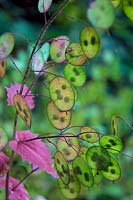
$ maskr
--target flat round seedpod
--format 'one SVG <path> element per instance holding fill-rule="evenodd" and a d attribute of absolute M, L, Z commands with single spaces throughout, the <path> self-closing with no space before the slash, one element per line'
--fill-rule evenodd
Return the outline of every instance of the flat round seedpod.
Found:
<path fill-rule="evenodd" d="M 84 85 L 84 84 L 86 80 L 86 73 L 83 67 L 81 66 L 76 66 L 69 64 L 67 64 L 64 69 L 64 74 L 65 78 L 71 82 L 71 84 L 77 87 L 81 87 L 80 86 Z"/>
<path fill-rule="evenodd" d="M 120 1 L 122 0 L 111 0 L 112 3 L 114 7 L 118 7 L 120 5 Z"/>
<path fill-rule="evenodd" d="M 51 124 L 57 129 L 62 130 L 68 126 L 69 126 L 71 119 L 71 112 L 69 111 L 60 111 L 55 105 L 53 101 L 49 102 L 47 106 L 47 110 L 48 118 Z"/>
<path fill-rule="evenodd" d="M 110 160 L 110 156 L 106 149 L 102 148 L 104 147 L 96 146 L 92 146 L 94 147 L 90 147 L 87 152 L 86 155 L 87 160 L 90 167 L 98 170 L 103 170 L 107 168 L 109 164 Z"/>
<path fill-rule="evenodd" d="M 78 155 L 79 151 L 79 142 L 77 138 L 73 136 L 75 136 L 76 135 L 69 133 L 66 134 L 61 136 L 64 136 L 58 140 L 57 143 L 57 148 L 60 149 L 58 150 L 62 152 L 66 161 L 70 161 L 72 160 Z"/>
<path fill-rule="evenodd" d="M 64 184 L 68 184 L 70 179 L 69 170 L 68 164 L 67 163 L 62 153 L 58 151 L 57 151 L 54 158 L 56 159 L 54 159 L 55 161 L 55 166 L 58 174 L 60 178 L 63 182 Z"/>
<path fill-rule="evenodd" d="M 81 146 L 79 152 L 79 156 L 80 156 L 84 158 L 86 161 L 86 154 L 88 150 L 88 148 L 84 146 Z"/>
<path fill-rule="evenodd" d="M 122 0 L 123 8 L 123 10 L 126 16 L 132 21 L 133 21 L 133 0 Z"/>
<path fill-rule="evenodd" d="M 66 55 L 66 59 L 68 62 L 69 63 L 73 65 L 80 66 L 86 62 L 88 58 L 86 56 L 83 52 L 80 44 L 76 43 L 70 43 L 67 48 L 66 50 L 65 57 Z"/>
<path fill-rule="evenodd" d="M 99 140 L 99 136 L 98 132 L 94 129 L 90 128 L 92 127 L 85 126 L 83 127 L 81 127 L 80 131 L 81 137 L 82 139 L 88 142 L 93 143 L 97 142 Z"/>
<path fill-rule="evenodd" d="M 8 142 L 8 138 L 6 133 L 5 133 L 3 129 L 0 128 L 0 151 L 5 147 Z"/>
<path fill-rule="evenodd" d="M 120 167 L 118 163 L 115 159 L 111 157 L 111 159 L 109 165 L 106 170 L 102 170 L 101 172 L 103 176 L 107 179 L 111 181 L 115 181 L 119 179 L 120 179 L 121 175 L 121 171 Z"/>
<path fill-rule="evenodd" d="M 79 156 L 74 159 L 72 164 L 74 173 L 75 175 L 82 184 L 87 187 L 91 187 L 93 185 L 94 181 L 92 172 L 87 163 L 86 160 L 85 160 L 81 157 Z"/>
<path fill-rule="evenodd" d="M 6 70 L 6 60 L 0 60 L 0 79 L 1 79 L 5 76 Z"/>
<path fill-rule="evenodd" d="M 70 180 L 69 184 L 64 184 L 59 178 L 58 181 L 59 187 L 64 197 L 68 198 L 69 199 L 74 199 L 78 197 L 80 190 L 80 182 L 76 179 L 74 174 L 72 170 L 70 172 Z"/>
<path fill-rule="evenodd" d="M 14 41 L 14 36 L 10 33 L 4 33 L 0 38 L 0 60 L 4 59 L 9 56 L 12 51 L 14 47 L 15 39 Z"/>
<path fill-rule="evenodd" d="M 33 55 L 32 64 L 32 69 L 36 75 L 39 74 L 40 71 L 42 71 L 41 74 L 44 72 L 44 67 L 45 63 L 47 60 L 49 56 L 49 52 L 50 46 L 48 42 L 47 42 L 45 43 L 44 43 L 40 49 Z"/>
<path fill-rule="evenodd" d="M 51 6 L 52 2 L 52 0 L 39 0 L 38 3 L 38 9 L 40 13 L 44 13 L 48 11 L 48 10 Z"/>
<path fill-rule="evenodd" d="M 70 42 L 69 43 L 69 38 L 65 36 L 59 36 L 61 37 L 54 38 L 52 41 L 50 48 L 50 53 L 51 59 L 57 63 L 61 63 L 65 61 L 65 52 L 67 47 Z"/>
<path fill-rule="evenodd" d="M 121 140 L 119 140 L 121 139 L 115 136 L 103 136 L 99 139 L 101 140 L 99 141 L 101 146 L 107 149 L 109 152 L 114 153 L 118 153 L 123 149 L 123 145 Z"/>
<path fill-rule="evenodd" d="M 83 28 L 80 34 L 80 41 L 81 47 L 85 55 L 89 58 L 95 57 L 99 51 L 100 49 L 100 39 L 97 33 L 94 28 L 90 27 L 91 26 L 86 26 L 88 27 Z"/>
<path fill-rule="evenodd" d="M 73 107 L 75 100 L 74 92 L 72 88 L 70 83 L 63 77 L 59 77 L 59 76 L 52 79 L 52 81 L 50 83 L 50 93 L 51 97 L 58 109 L 60 109 L 62 111 L 67 111 L 71 109 Z"/>
<path fill-rule="evenodd" d="M 15 96 L 14 94 L 13 101 L 15 106 L 17 111 L 18 111 L 18 112 L 20 116 L 24 121 L 29 128 L 31 125 L 31 114 L 30 109 L 26 101 L 22 95 L 18 94 L 16 94 Z"/>
<path fill-rule="evenodd" d="M 109 0 L 97 0 L 93 2 L 88 9 L 87 14 L 88 18 L 94 27 L 106 29 L 110 27 L 113 24 L 115 17 L 114 7 L 111 1 Z"/>

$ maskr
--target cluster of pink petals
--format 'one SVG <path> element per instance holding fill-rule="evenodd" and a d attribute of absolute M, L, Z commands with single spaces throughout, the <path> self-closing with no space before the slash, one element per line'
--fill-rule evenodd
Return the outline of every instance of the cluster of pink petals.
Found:
<path fill-rule="evenodd" d="M 20 181 L 12 177 L 9 177 L 9 200 L 30 200 L 29 196 L 22 183 L 20 183 L 15 189 L 15 187 Z M 0 179 L 0 188 L 5 188 L 5 176 L 1 178 Z"/>
<path fill-rule="evenodd" d="M 7 163 L 9 159 L 3 152 L 0 152 L 0 176 L 3 176 L 9 169 L 9 165 L 8 167 Z"/>
<path fill-rule="evenodd" d="M 20 92 L 21 85 L 17 83 L 12 84 L 9 88 L 7 87 L 5 87 L 6 89 L 8 100 L 7 98 L 8 104 L 10 106 L 14 105 L 13 100 L 14 95 Z M 27 92 L 28 88 L 25 84 L 23 90 L 22 95 L 23 96 L 24 96 L 26 97 L 24 97 L 30 109 L 33 109 L 34 107 L 34 102 L 32 93 L 29 91 L 28 94 Z M 27 93 L 27 95 L 25 96 L 26 92 Z"/>
<path fill-rule="evenodd" d="M 25 140 L 29 140 L 37 137 L 38 135 L 33 134 L 28 130 L 24 131 L 17 131 L 16 134 L 16 139 L 11 141 L 10 142 L 9 144 L 14 151 L 20 155 L 23 160 L 27 160 L 28 161 L 32 164 L 39 167 L 41 169 L 45 171 L 50 174 L 56 178 L 58 177 L 56 172 L 53 167 L 52 163 L 52 159 L 50 153 L 50 151 L 41 140 L 42 139 L 33 140 L 29 141 L 25 141 Z"/>

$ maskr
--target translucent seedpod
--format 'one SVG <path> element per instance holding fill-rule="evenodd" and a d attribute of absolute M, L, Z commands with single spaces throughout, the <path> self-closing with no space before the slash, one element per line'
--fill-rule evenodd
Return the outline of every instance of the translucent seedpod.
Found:
<path fill-rule="evenodd" d="M 49 56 L 49 52 L 50 46 L 48 42 L 44 43 L 40 49 L 33 55 L 32 64 L 32 69 L 36 75 L 40 73 L 41 75 L 44 71 L 45 63 L 47 60 Z M 41 70 L 41 74 L 40 72 Z"/>
<path fill-rule="evenodd" d="M 79 156 L 74 159 L 72 164 L 74 173 L 76 177 L 77 177 L 81 184 L 82 184 L 87 187 L 91 187 L 93 185 L 94 181 L 93 175 L 91 170 L 86 161 L 86 160 Z"/>
<path fill-rule="evenodd" d="M 65 184 L 59 179 L 58 181 L 59 187 L 64 197 L 68 198 L 69 199 L 74 199 L 78 197 L 80 190 L 80 183 L 75 176 L 72 170 L 70 172 L 70 180 L 69 184 Z"/>
<path fill-rule="evenodd" d="M 27 103 L 22 95 L 18 94 L 16 94 L 15 96 L 14 94 L 13 101 L 15 106 L 17 111 L 18 111 L 18 112 L 20 116 L 24 121 L 28 127 L 31 127 L 31 114 L 30 109 Z"/>
<path fill-rule="evenodd" d="M 109 152 L 114 153 L 118 153 L 123 149 L 123 145 L 121 140 L 119 140 L 121 139 L 115 136 L 103 136 L 99 139 L 101 140 L 99 141 L 101 146 L 107 149 Z"/>
<path fill-rule="evenodd" d="M 123 10 L 126 16 L 132 21 L 133 21 L 133 0 L 122 0 Z"/>
<path fill-rule="evenodd" d="M 0 79 L 1 79 L 5 76 L 6 70 L 6 60 L 0 60 Z"/>
<path fill-rule="evenodd" d="M 7 135 L 4 130 L 0 128 L 0 151 L 5 147 L 8 142 L 8 138 Z"/>
<path fill-rule="evenodd" d="M 120 4 L 121 0 L 111 0 L 112 3 L 114 7 L 118 7 Z"/>
<path fill-rule="evenodd" d="M 79 153 L 79 143 L 78 139 L 75 135 L 71 133 L 67 133 L 67 134 L 61 136 L 64 136 L 60 138 L 57 142 L 57 146 L 59 150 L 60 151 L 62 152 L 64 157 L 66 161 L 72 161 Z"/>
<path fill-rule="evenodd" d="M 80 44 L 76 43 L 70 43 L 67 48 L 66 50 L 65 57 L 66 55 L 66 59 L 68 62 L 69 63 L 73 65 L 80 66 L 86 62 L 88 58 L 86 56 L 83 52 Z"/>
<path fill-rule="evenodd" d="M 87 160 L 90 167 L 98 170 L 103 170 L 107 169 L 108 166 L 110 162 L 110 158 L 111 159 L 109 154 L 106 149 L 102 148 L 104 147 L 96 146 L 92 146 L 94 147 L 90 147 L 87 152 L 86 155 Z"/>
<path fill-rule="evenodd" d="M 94 143 L 98 141 L 99 139 L 99 134 L 96 130 L 91 128 L 92 127 L 86 126 L 82 127 L 81 126 L 80 132 L 81 138 L 86 141 L 92 143 Z"/>
<path fill-rule="evenodd" d="M 83 67 L 81 66 L 77 66 L 69 64 L 67 64 L 64 69 L 64 74 L 65 78 L 71 82 L 71 84 L 75 86 L 75 87 L 79 87 L 83 85 L 84 85 L 84 84 L 86 80 L 86 73 Z"/>
<path fill-rule="evenodd" d="M 0 60 L 4 59 L 9 56 L 12 51 L 14 47 L 15 41 L 14 36 L 10 33 L 3 33 L 5 34 L 1 35 L 0 40 Z"/>
<path fill-rule="evenodd" d="M 80 41 L 81 47 L 84 53 L 88 58 L 92 58 L 96 56 L 98 53 L 100 49 L 100 39 L 97 33 L 94 28 L 93 28 L 89 26 L 88 26 L 84 28 L 83 28 L 81 32 L 80 33 Z"/>
<path fill-rule="evenodd" d="M 67 47 L 70 42 L 69 43 L 69 38 L 65 36 L 59 36 L 61 37 L 54 38 L 51 43 L 50 48 L 50 53 L 51 59 L 57 63 L 61 63 L 65 61 L 66 60 L 65 57 L 65 52 Z"/>
<path fill-rule="evenodd" d="M 58 109 L 60 109 L 62 111 L 66 111 L 70 110 L 73 106 L 75 102 L 75 98 L 73 89 L 72 88 L 70 83 L 63 77 L 57 76 L 59 77 L 55 77 L 50 83 L 49 90 L 50 88 L 50 93 L 51 97 Z"/>
<path fill-rule="evenodd" d="M 58 174 L 60 178 L 63 182 L 64 184 L 68 184 L 70 180 L 69 168 L 67 163 L 63 155 L 60 151 L 57 151 L 55 155 L 55 166 Z"/>
<path fill-rule="evenodd" d="M 119 179 L 120 179 L 121 175 L 121 171 L 120 167 L 118 163 L 115 159 L 111 157 L 111 159 L 109 165 L 106 170 L 102 170 L 101 172 L 103 176 L 107 179 L 111 181 L 115 181 Z"/>
<path fill-rule="evenodd" d="M 48 10 L 51 6 L 52 2 L 52 0 L 39 0 L 38 3 L 38 9 L 40 13 L 44 13 L 48 11 Z"/>
<path fill-rule="evenodd" d="M 71 119 L 71 112 L 69 111 L 60 111 L 55 105 L 53 101 L 49 102 L 47 106 L 47 110 L 48 118 L 51 124 L 57 129 L 62 130 L 68 126 L 69 126 Z"/>
<path fill-rule="evenodd" d="M 115 16 L 114 7 L 111 1 L 112 0 L 94 0 L 96 1 L 92 2 L 87 11 L 87 15 L 89 20 L 92 24 L 94 27 L 106 29 L 112 26 L 113 22 L 114 22 Z"/>

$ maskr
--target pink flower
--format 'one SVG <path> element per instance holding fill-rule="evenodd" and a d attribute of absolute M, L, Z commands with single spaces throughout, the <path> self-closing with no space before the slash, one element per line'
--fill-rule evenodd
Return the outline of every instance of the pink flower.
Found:
<path fill-rule="evenodd" d="M 0 152 L 0 176 L 3 176 L 9 169 L 9 165 L 8 167 L 7 163 L 9 159 L 3 152 Z"/>
<path fill-rule="evenodd" d="M 14 84 L 12 84 L 11 87 L 7 88 L 9 87 L 5 87 L 6 89 L 8 100 L 7 98 L 8 104 L 10 106 L 14 105 L 13 100 L 14 95 L 18 93 L 19 93 L 21 86 L 20 84 L 16 83 Z M 24 84 L 23 93 L 22 91 L 22 96 L 24 96 L 26 97 L 24 97 L 30 109 L 33 109 L 34 107 L 34 102 L 33 97 L 31 92 L 29 91 L 26 96 L 25 95 L 28 89 L 29 88 L 25 85 Z"/>
<path fill-rule="evenodd" d="M 9 177 L 9 200 L 30 200 L 29 196 L 22 183 L 20 184 L 15 188 L 15 187 L 19 182 L 20 181 L 12 177 Z M 2 177 L 0 180 L 0 188 L 5 188 L 5 177 Z"/>
<path fill-rule="evenodd" d="M 39 167 L 41 169 L 45 171 L 53 176 L 57 178 L 58 177 L 57 174 L 54 169 L 52 164 L 52 160 L 49 149 L 45 146 L 45 144 L 40 140 L 42 139 L 33 140 L 29 141 L 25 141 L 25 140 L 29 140 L 37 137 L 37 135 L 33 134 L 28 130 L 24 131 L 17 131 L 16 134 L 16 140 L 12 140 L 9 144 L 13 150 L 19 154 L 23 160 L 27 160 L 28 161 L 34 165 Z"/>

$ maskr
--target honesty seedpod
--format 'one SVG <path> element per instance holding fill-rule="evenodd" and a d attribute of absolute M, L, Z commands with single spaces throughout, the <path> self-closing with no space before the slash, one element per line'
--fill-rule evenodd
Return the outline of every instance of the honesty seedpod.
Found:
<path fill-rule="evenodd" d="M 75 135 L 71 133 L 68 133 L 64 135 L 63 134 L 64 138 L 63 137 L 58 140 L 57 143 L 57 148 L 60 149 L 58 150 L 62 152 L 64 157 L 66 161 L 70 161 L 72 160 L 78 155 L 79 151 L 79 140 L 75 137 L 74 137 Z"/>
<path fill-rule="evenodd" d="M 87 57 L 88 58 L 92 58 L 96 56 L 100 49 L 100 39 L 97 33 L 94 28 L 93 28 L 89 26 L 84 28 L 83 28 L 80 34 L 80 41 L 81 47 L 84 53 Z"/>
<path fill-rule="evenodd" d="M 110 27 L 113 23 L 115 18 L 114 6 L 113 6 L 111 1 L 109 0 L 97 0 L 93 2 L 88 9 L 87 14 L 88 18 L 94 27 L 106 29 Z"/>
<path fill-rule="evenodd" d="M 70 43 L 67 48 L 66 50 L 65 57 L 66 55 L 66 59 L 68 62 L 69 63 L 73 65 L 80 66 L 86 62 L 88 58 L 86 56 L 83 52 L 80 44 L 76 43 Z"/>
<path fill-rule="evenodd" d="M 93 185 L 94 181 L 92 172 L 87 163 L 86 160 L 85 160 L 81 157 L 76 157 L 73 161 L 73 163 L 72 164 L 74 173 L 80 182 L 81 183 L 85 186 L 87 187 L 91 187 Z"/>
<path fill-rule="evenodd" d="M 52 0 L 39 0 L 38 3 L 38 9 L 40 13 L 44 13 L 48 11 L 48 10 L 51 6 L 52 2 Z"/>
<path fill-rule="evenodd" d="M 55 166 L 58 174 L 60 178 L 63 182 L 64 184 L 68 184 L 70 180 L 69 172 L 69 168 L 67 163 L 62 153 L 58 151 L 57 153 L 56 151 L 55 158 Z"/>
<path fill-rule="evenodd" d="M 70 172 L 70 180 L 69 184 L 64 184 L 61 180 L 60 178 L 58 181 L 59 187 L 61 191 L 64 196 L 65 197 L 69 199 L 74 199 L 78 197 L 80 190 L 80 184 L 76 177 L 75 176 L 72 170 Z"/>
<path fill-rule="evenodd" d="M 50 53 L 51 59 L 57 63 L 61 63 L 65 61 L 65 52 L 67 47 L 70 42 L 69 43 L 69 38 L 65 36 L 59 36 L 61 37 L 54 38 L 51 43 L 50 48 Z"/>
<path fill-rule="evenodd" d="M 102 148 L 104 147 L 97 146 L 93 146 L 89 148 L 86 154 L 86 156 L 88 163 L 90 167 L 98 170 L 103 170 L 107 168 L 109 164 L 110 160 L 110 156 L 106 149 Z"/>
<path fill-rule="evenodd" d="M 104 170 L 101 171 L 102 175 L 107 179 L 111 181 L 115 181 L 119 179 L 121 175 L 121 171 L 120 167 L 118 163 L 115 159 L 111 157 L 110 163 L 109 163 L 108 167 Z"/>
<path fill-rule="evenodd" d="M 12 51 L 14 47 L 15 40 L 13 35 L 10 33 L 3 33 L 5 34 L 1 35 L 0 40 L 0 60 L 4 59 L 9 56 Z"/>
<path fill-rule="evenodd" d="M 74 92 L 72 88 L 70 83 L 63 77 L 58 76 L 53 79 L 52 80 L 50 83 L 49 90 L 50 88 L 50 93 L 51 97 L 58 109 L 62 111 L 66 111 L 70 110 L 73 106 L 75 101 L 75 97 Z"/>
<path fill-rule="evenodd" d="M 6 60 L 0 60 L 0 79 L 1 79 L 5 76 L 6 70 Z"/>
<path fill-rule="evenodd" d="M 71 82 L 71 84 L 77 87 L 81 87 L 80 86 L 84 85 L 84 84 L 86 80 L 86 73 L 83 67 L 81 66 L 76 66 L 69 64 L 67 64 L 64 69 L 64 74 L 65 78 Z"/>
<path fill-rule="evenodd" d="M 4 131 L 4 130 L 0 128 L 0 151 L 5 147 L 8 141 L 8 139 L 7 135 Z"/>
<path fill-rule="evenodd" d="M 25 100 L 23 96 L 19 94 L 15 94 L 17 95 L 14 95 L 13 100 L 15 106 L 17 111 L 18 111 L 18 112 L 20 116 L 24 121 L 29 128 L 30 128 L 31 124 L 31 113 L 26 101 Z"/>
<path fill-rule="evenodd" d="M 71 112 L 69 111 L 60 111 L 55 105 L 53 101 L 52 101 L 48 103 L 47 110 L 48 117 L 51 124 L 56 128 L 60 130 L 62 130 L 68 126 L 69 126 L 71 119 Z"/>
<path fill-rule="evenodd" d="M 123 8 L 123 10 L 126 16 L 132 21 L 133 21 L 133 0 L 122 0 Z"/>
<path fill-rule="evenodd" d="M 92 143 L 94 143 L 98 141 L 99 139 L 99 135 L 96 130 L 91 128 L 87 126 L 83 127 L 82 126 L 80 130 L 81 136 L 81 138 L 86 141 Z"/>
<path fill-rule="evenodd" d="M 120 5 L 120 1 L 122 0 L 111 0 L 112 3 L 114 7 L 118 7 Z"/>
<path fill-rule="evenodd" d="M 121 139 L 115 136 L 103 136 L 101 137 L 99 142 L 102 147 L 106 148 L 109 152 L 114 153 L 118 153 L 123 149 L 123 145 L 121 140 L 119 140 Z"/>
<path fill-rule="evenodd" d="M 44 43 L 42 47 L 34 54 L 32 61 L 32 69 L 36 75 L 40 73 L 39 72 L 42 71 L 40 74 L 42 74 L 44 71 L 45 63 L 47 60 L 49 56 L 49 50 L 50 46 L 48 42 L 47 42 L 45 43 Z"/>

